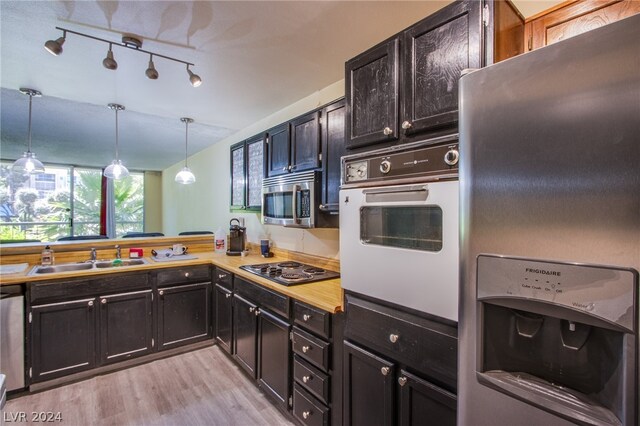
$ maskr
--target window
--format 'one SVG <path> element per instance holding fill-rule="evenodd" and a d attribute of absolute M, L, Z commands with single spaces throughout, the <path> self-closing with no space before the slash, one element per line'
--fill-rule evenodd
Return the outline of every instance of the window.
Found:
<path fill-rule="evenodd" d="M 101 212 L 110 210 L 115 212 L 114 224 L 115 228 L 113 232 L 107 232 L 108 235 L 122 236 L 125 232 L 142 232 L 144 228 L 144 173 L 131 173 L 131 177 L 113 182 L 113 191 L 105 191 L 110 195 L 106 200 L 114 209 L 102 209 L 102 186 L 104 181 L 101 170 L 92 168 L 78 168 L 70 166 L 45 165 L 47 173 L 27 176 L 14 175 L 11 171 L 12 162 L 2 162 L 0 164 L 0 240 L 12 240 L 35 239 L 43 241 L 54 241 L 60 237 L 71 235 L 97 235 L 101 233 L 101 223 L 109 224 L 101 219 Z"/>

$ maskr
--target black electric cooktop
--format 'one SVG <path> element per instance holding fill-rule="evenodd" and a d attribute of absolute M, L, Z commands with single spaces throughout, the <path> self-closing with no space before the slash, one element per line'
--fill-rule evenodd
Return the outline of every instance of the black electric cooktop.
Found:
<path fill-rule="evenodd" d="M 284 262 L 266 263 L 239 266 L 240 268 L 247 271 L 280 284 L 287 286 L 297 285 L 340 277 L 340 273 L 297 262 L 291 261 Z"/>

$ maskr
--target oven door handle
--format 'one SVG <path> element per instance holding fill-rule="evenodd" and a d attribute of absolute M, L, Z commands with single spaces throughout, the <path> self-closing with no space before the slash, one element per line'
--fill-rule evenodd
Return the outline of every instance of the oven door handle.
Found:
<path fill-rule="evenodd" d="M 292 217 L 293 221 L 295 224 L 299 224 L 300 220 L 297 215 L 297 205 L 298 207 L 297 199 L 297 195 L 299 191 L 300 193 L 300 185 L 296 184 L 292 185 Z"/>
<path fill-rule="evenodd" d="M 399 193 L 403 193 L 428 192 L 428 185 L 410 185 L 412 186 L 407 186 L 388 188 L 382 188 L 364 189 L 362 194 L 376 194 Z"/>

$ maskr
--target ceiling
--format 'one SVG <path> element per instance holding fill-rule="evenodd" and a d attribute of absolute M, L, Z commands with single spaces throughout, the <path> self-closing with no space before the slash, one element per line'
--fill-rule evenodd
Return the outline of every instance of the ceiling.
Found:
<path fill-rule="evenodd" d="M 1 56 L 0 105 L 2 146 L 0 156 L 11 161 L 25 152 L 28 118 L 28 97 L 17 91 L 21 86 L 42 91 L 43 97 L 33 99 L 32 149 L 43 162 L 103 167 L 113 159 L 115 138 L 115 113 L 105 106 L 109 103 L 119 103 L 127 108 L 119 114 L 120 156 L 129 168 L 135 170 L 162 170 L 184 159 L 184 125 L 178 118 L 187 116 L 196 120 L 189 127 L 189 156 L 245 127 L 343 78 L 345 61 L 444 6 L 450 1 L 146 1 L 0 1 Z M 43 49 L 44 42 L 62 36 L 57 26 L 119 43 L 123 34 L 135 34 L 143 40 L 143 49 L 196 64 L 192 69 L 204 82 L 198 89 L 190 85 L 184 64 L 153 57 L 160 78 L 150 81 L 144 74 L 149 59 L 148 55 L 118 47 L 112 48 L 119 68 L 114 71 L 105 69 L 101 63 L 108 49 L 107 44 L 68 33 L 63 54 L 55 58 Z M 537 2 L 522 0 L 514 2 L 526 17 L 558 2 Z"/>

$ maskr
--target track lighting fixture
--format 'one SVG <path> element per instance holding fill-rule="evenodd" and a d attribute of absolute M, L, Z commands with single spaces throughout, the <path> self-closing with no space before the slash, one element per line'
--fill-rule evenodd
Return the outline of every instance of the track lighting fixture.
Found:
<path fill-rule="evenodd" d="M 154 80 L 158 79 L 159 74 L 157 70 L 155 68 L 153 61 L 153 55 L 150 55 L 150 58 L 148 67 L 145 73 L 147 77 L 148 78 Z"/>
<path fill-rule="evenodd" d="M 109 49 L 107 53 L 107 55 L 103 61 L 103 66 L 108 69 L 111 70 L 116 70 L 118 66 L 118 65 L 113 56 L 112 48 L 112 44 L 110 43 L 109 45 Z"/>
<path fill-rule="evenodd" d="M 118 104 L 110 103 L 107 107 L 115 111 L 116 118 L 115 139 L 115 158 L 110 165 L 106 167 L 103 173 L 104 176 L 111 179 L 121 179 L 129 176 L 130 174 L 127 168 L 124 166 L 119 158 L 118 145 L 118 111 L 124 110 L 126 108 L 123 106 Z"/>
<path fill-rule="evenodd" d="M 63 32 L 63 36 L 55 40 L 48 40 L 45 44 L 45 49 L 56 56 L 60 55 L 63 51 L 62 46 L 66 39 L 67 33 L 73 34 L 109 44 L 109 49 L 103 63 L 104 67 L 111 70 L 116 70 L 118 65 L 114 58 L 112 48 L 114 45 L 150 55 L 149 65 L 144 74 L 150 79 L 156 80 L 159 75 L 153 62 L 153 56 L 160 57 L 172 61 L 181 63 L 186 65 L 190 83 L 194 87 L 201 86 L 202 80 L 198 75 L 193 73 L 189 68 L 191 66 L 196 66 L 192 63 L 188 62 L 142 49 L 142 39 L 129 35 L 123 36 L 121 43 L 111 41 L 90 35 L 59 27 L 55 28 Z"/>
<path fill-rule="evenodd" d="M 193 184 L 196 180 L 195 176 L 192 172 L 188 167 L 187 163 L 188 153 L 188 125 L 194 121 L 193 119 L 185 117 L 179 119 L 185 124 L 185 164 L 183 168 L 176 174 L 175 181 L 181 184 Z"/>
<path fill-rule="evenodd" d="M 63 30 L 63 36 L 55 40 L 48 40 L 45 44 L 45 49 L 53 55 L 56 56 L 60 55 L 63 51 L 62 45 L 63 45 L 66 39 L 66 32 L 67 31 Z"/>
<path fill-rule="evenodd" d="M 35 154 L 31 152 L 31 129 L 32 107 L 32 97 L 41 97 L 41 92 L 33 89 L 25 88 L 19 88 L 20 92 L 29 96 L 29 110 L 28 133 L 28 151 L 23 153 L 23 157 L 15 161 L 12 166 L 12 171 L 21 175 L 28 174 L 33 174 L 44 173 L 45 169 L 43 164 L 36 158 Z"/>
<path fill-rule="evenodd" d="M 187 70 L 189 77 L 190 82 L 193 87 L 199 87 L 202 83 L 202 81 L 199 75 L 193 73 L 189 68 L 189 63 L 187 66 Z"/>

